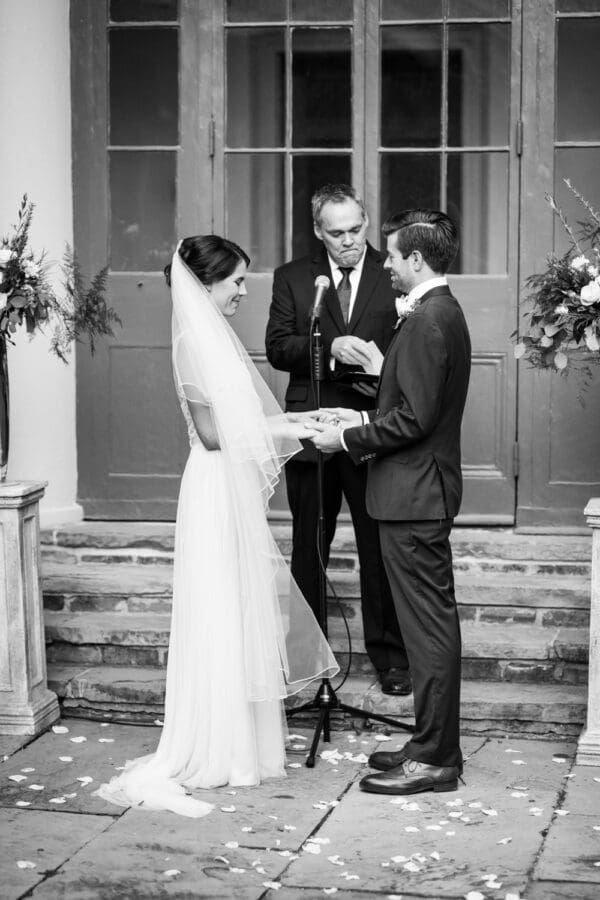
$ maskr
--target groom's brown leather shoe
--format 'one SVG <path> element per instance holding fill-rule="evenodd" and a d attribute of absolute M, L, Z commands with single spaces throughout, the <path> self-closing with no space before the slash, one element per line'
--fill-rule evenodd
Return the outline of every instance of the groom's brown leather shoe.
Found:
<path fill-rule="evenodd" d="M 409 759 L 405 759 L 401 765 L 386 772 L 368 775 L 361 780 L 360 787 L 364 791 L 384 794 L 405 795 L 428 791 L 443 792 L 456 790 L 458 785 L 459 769 L 454 766 L 441 767 L 428 764 Z"/>
<path fill-rule="evenodd" d="M 404 749 L 397 751 L 378 751 L 374 752 L 369 756 L 368 765 L 373 768 L 383 771 L 387 771 L 399 766 L 408 758 Z"/>
<path fill-rule="evenodd" d="M 388 771 L 399 766 L 409 758 L 403 748 L 398 751 L 378 751 L 374 752 L 369 756 L 368 765 L 373 768 L 383 771 Z M 462 763 L 457 767 L 459 778 L 463 773 L 463 766 Z"/>

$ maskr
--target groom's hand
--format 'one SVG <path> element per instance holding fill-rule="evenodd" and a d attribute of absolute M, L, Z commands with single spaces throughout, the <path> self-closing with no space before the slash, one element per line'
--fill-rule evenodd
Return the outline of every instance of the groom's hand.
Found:
<path fill-rule="evenodd" d="M 361 413 L 355 409 L 339 408 L 321 408 L 318 412 L 318 421 L 327 424 L 341 425 L 343 428 L 350 427 L 359 426 L 363 424 L 363 418 Z"/>
<path fill-rule="evenodd" d="M 315 434 L 311 435 L 310 439 L 318 450 L 326 454 L 333 453 L 343 449 L 343 446 L 340 439 L 341 429 L 339 424 L 324 424 L 320 422 L 314 421 L 311 426 Z"/>

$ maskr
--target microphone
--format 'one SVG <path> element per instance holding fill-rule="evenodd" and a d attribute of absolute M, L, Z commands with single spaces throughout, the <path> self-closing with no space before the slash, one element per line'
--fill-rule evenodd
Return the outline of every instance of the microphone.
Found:
<path fill-rule="evenodd" d="M 320 318 L 324 296 L 330 286 L 330 279 L 324 275 L 320 275 L 316 277 L 314 284 L 315 288 L 314 300 L 310 315 L 312 323 L 315 320 Z"/>

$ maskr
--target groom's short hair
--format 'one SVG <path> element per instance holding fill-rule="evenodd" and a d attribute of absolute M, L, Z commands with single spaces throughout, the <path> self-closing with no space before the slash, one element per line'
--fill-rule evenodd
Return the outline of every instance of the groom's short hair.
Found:
<path fill-rule="evenodd" d="M 329 202 L 336 203 L 341 203 L 348 200 L 352 200 L 357 203 L 361 210 L 363 221 L 366 217 L 366 211 L 362 198 L 355 188 L 347 184 L 341 183 L 329 183 L 318 189 L 311 197 L 311 207 L 313 222 L 317 227 L 321 227 L 321 215 L 323 207 Z"/>
<path fill-rule="evenodd" d="M 404 258 L 417 249 L 433 272 L 443 274 L 447 272 L 457 253 L 459 245 L 458 231 L 453 221 L 443 212 L 430 209 L 412 209 L 403 211 L 387 219 L 382 228 L 383 235 L 387 237 L 392 234 L 396 234 L 396 246 Z"/>

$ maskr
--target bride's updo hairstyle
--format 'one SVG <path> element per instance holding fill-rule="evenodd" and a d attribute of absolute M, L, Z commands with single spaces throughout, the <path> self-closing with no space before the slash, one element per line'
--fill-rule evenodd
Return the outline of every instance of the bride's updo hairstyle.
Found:
<path fill-rule="evenodd" d="M 220 282 L 228 277 L 234 272 L 240 261 L 244 261 L 246 265 L 250 266 L 250 259 L 243 249 L 233 242 L 217 235 L 198 235 L 184 238 L 181 243 L 178 251 L 181 258 L 192 272 L 204 285 L 209 286 L 216 282 Z M 170 280 L 171 265 L 165 267 L 164 272 L 167 283 L 170 287 Z"/>

